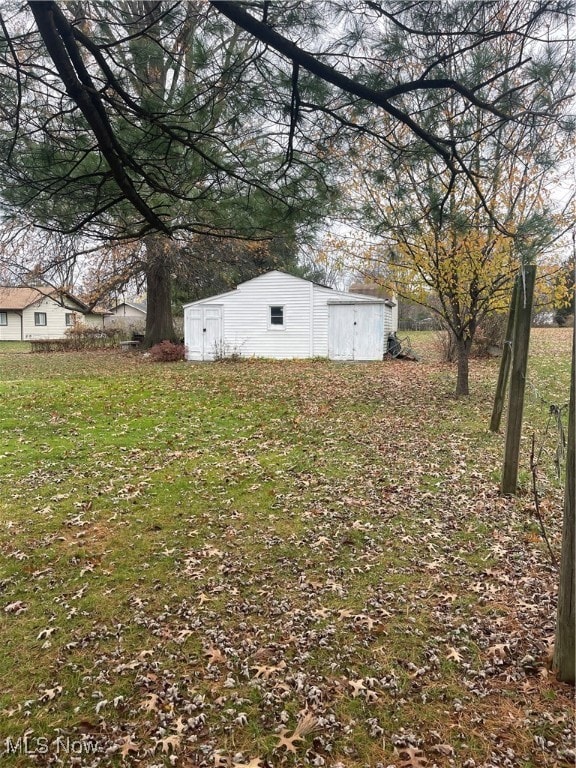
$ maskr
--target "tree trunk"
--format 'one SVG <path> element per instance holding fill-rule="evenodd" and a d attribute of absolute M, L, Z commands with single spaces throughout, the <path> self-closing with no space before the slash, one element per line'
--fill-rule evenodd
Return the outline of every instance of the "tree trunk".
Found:
<path fill-rule="evenodd" d="M 472 338 L 461 338 L 455 337 L 455 341 L 457 354 L 457 369 L 456 396 L 465 396 L 469 395 L 469 359 L 472 342 Z"/>
<path fill-rule="evenodd" d="M 536 270 L 536 265 L 527 265 L 524 274 L 525 278 L 524 291 L 520 285 L 518 292 L 516 311 L 516 318 L 513 345 L 512 365 L 509 398 L 504 465 L 501 486 L 501 495 L 514 495 L 517 491 L 517 483 L 524 402 L 533 299 Z"/>
<path fill-rule="evenodd" d="M 513 336 L 515 324 L 517 298 L 519 287 L 519 280 L 517 277 L 513 287 L 506 331 L 503 347 L 498 380 L 496 389 L 490 426 L 491 432 L 497 432 L 499 431 L 509 377 L 512 357 L 512 352 Z"/>
<path fill-rule="evenodd" d="M 145 269 L 147 288 L 147 310 L 144 346 L 148 348 L 164 340 L 177 341 L 173 323 L 172 308 L 172 266 L 171 243 L 167 237 L 157 234 L 145 237 L 146 253 L 146 262 Z"/>
<path fill-rule="evenodd" d="M 558 679 L 571 684 L 575 684 L 576 646 L 576 623 L 575 600 L 576 583 L 575 568 L 575 524 L 576 508 L 575 504 L 576 484 L 576 436 L 575 423 L 576 329 L 573 336 L 568 435 L 563 524 L 561 562 L 559 580 L 557 622 L 555 644 L 554 663 Z"/>

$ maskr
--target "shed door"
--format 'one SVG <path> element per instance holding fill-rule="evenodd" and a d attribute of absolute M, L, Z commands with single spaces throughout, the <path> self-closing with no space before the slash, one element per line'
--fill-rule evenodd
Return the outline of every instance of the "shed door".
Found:
<path fill-rule="evenodd" d="M 383 358 L 384 318 L 383 313 L 384 305 L 372 304 L 360 305 L 355 306 L 354 344 L 354 360 L 378 360 Z"/>
<path fill-rule="evenodd" d="M 191 307 L 186 310 L 185 342 L 187 349 L 187 357 L 191 360 L 213 360 L 221 346 L 222 334 L 222 307 L 205 306 L 207 307 Z"/>
<path fill-rule="evenodd" d="M 330 304 L 329 309 L 328 336 L 328 350 L 330 359 L 341 360 L 377 360 L 382 359 L 384 350 L 383 305 L 373 304 Z"/>
<path fill-rule="evenodd" d="M 354 306 L 346 304 L 338 305 L 329 305 L 328 330 L 328 355 L 330 359 L 339 360 L 354 360 Z"/>
<path fill-rule="evenodd" d="M 221 354 L 222 335 L 221 330 L 221 307 L 206 307 L 202 309 L 204 314 L 203 323 L 203 360 L 212 360 L 219 354 Z"/>

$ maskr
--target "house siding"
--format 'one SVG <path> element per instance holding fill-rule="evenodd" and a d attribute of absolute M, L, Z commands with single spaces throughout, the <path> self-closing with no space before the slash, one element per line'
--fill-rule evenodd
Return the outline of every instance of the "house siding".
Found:
<path fill-rule="evenodd" d="M 7 315 L 7 325 L 0 325 L 0 341 L 18 341 L 22 340 L 22 321 L 21 312 L 1 310 Z"/>
<path fill-rule="evenodd" d="M 84 323 L 91 326 L 102 327 L 102 320 L 100 316 L 92 314 L 83 314 L 72 302 L 65 302 L 65 307 L 48 296 L 24 309 L 22 313 L 22 340 L 40 340 L 49 339 L 53 340 L 66 338 L 66 332 L 70 326 L 66 326 L 66 315 L 70 313 L 75 315 L 77 323 Z M 36 326 L 34 314 L 39 312 L 45 312 L 47 324 L 43 326 Z"/>
<path fill-rule="evenodd" d="M 77 323 L 82 323 L 87 326 L 99 328 L 103 330 L 105 326 L 104 319 L 105 321 L 105 316 L 101 314 L 91 313 L 82 314 L 77 312 Z"/>
<path fill-rule="evenodd" d="M 103 314 L 92 312 L 80 301 L 68 294 L 54 292 L 59 298 L 53 298 L 53 293 L 48 293 L 44 290 L 25 286 L 15 287 L 0 286 L 0 311 L 6 316 L 7 325 L 0 325 L 0 340 L 6 341 L 45 340 L 65 339 L 67 330 L 71 327 L 66 325 L 66 315 L 71 313 L 74 317 L 73 324 L 82 324 L 103 329 Z M 35 325 L 35 313 L 44 313 L 46 317 L 46 325 Z"/>
<path fill-rule="evenodd" d="M 64 337 L 66 328 L 65 319 L 65 315 L 72 310 L 66 309 L 50 298 L 46 297 L 23 310 L 23 322 L 22 327 L 24 340 L 56 339 Z M 45 313 L 47 324 L 43 326 L 39 326 L 35 325 L 35 313 Z"/>
<path fill-rule="evenodd" d="M 137 319 L 145 318 L 146 313 L 142 310 L 132 306 L 126 304 L 122 304 L 110 310 L 109 311 L 112 317 L 122 317 L 139 318 Z"/>

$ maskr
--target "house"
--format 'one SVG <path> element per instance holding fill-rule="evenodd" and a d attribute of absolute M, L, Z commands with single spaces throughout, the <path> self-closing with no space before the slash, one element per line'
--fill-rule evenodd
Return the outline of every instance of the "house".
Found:
<path fill-rule="evenodd" d="M 116 328 L 133 331 L 137 330 L 141 330 L 145 327 L 146 321 L 147 307 L 146 302 L 130 301 L 124 301 L 108 309 L 105 321 L 106 328 Z"/>
<path fill-rule="evenodd" d="M 368 296 L 339 291 L 277 270 L 273 270 L 241 284 L 234 290 L 184 305 L 184 337 L 188 360 L 208 360 L 233 354 L 284 359 L 297 358 L 328 357 L 335 360 L 382 360 L 389 332 L 396 330 L 393 302 Z"/>
<path fill-rule="evenodd" d="M 59 290 L 46 286 L 37 287 L 0 287 L 0 341 L 52 340 L 65 338 L 67 330 L 79 322 L 103 328 L 103 315 L 91 311 L 89 307 L 66 291 Z"/>

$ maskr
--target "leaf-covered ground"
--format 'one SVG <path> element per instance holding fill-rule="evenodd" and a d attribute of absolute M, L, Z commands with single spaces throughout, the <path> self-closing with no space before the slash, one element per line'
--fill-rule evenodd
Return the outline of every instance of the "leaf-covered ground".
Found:
<path fill-rule="evenodd" d="M 554 467 L 560 436 L 549 405 L 565 406 L 569 379 L 569 331 L 539 331 L 532 346 L 519 498 L 505 500 L 497 495 L 504 437 L 487 432 L 497 365 L 495 361 L 473 363 L 471 398 L 453 399 L 454 369 L 435 360 L 430 335 L 418 339 L 423 361 L 346 365 L 322 361 L 160 365 L 127 353 L 29 355 L 0 349 L 0 413 L 4 433 L 0 454 L 0 765 L 165 766 L 288 766 L 462 768 L 565 766 L 574 763 L 573 690 L 556 682 L 550 668 L 558 574 L 544 540 L 530 492 L 529 452 L 535 434 L 542 519 L 554 556 L 559 554 L 562 488 Z"/>

